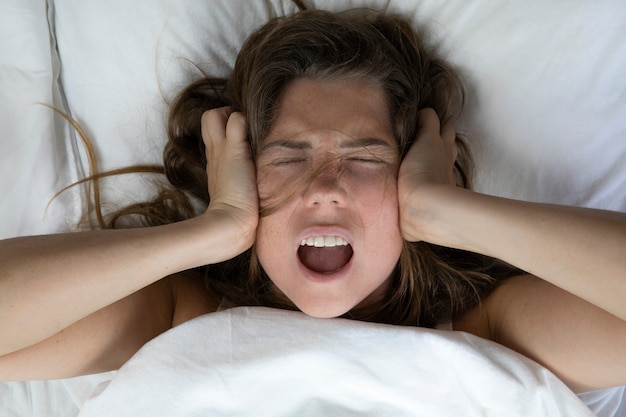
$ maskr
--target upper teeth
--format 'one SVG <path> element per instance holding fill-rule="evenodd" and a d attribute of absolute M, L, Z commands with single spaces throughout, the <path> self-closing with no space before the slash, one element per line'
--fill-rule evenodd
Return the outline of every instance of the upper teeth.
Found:
<path fill-rule="evenodd" d="M 336 236 L 318 236 L 314 237 L 309 237 L 301 241 L 300 245 L 303 246 L 326 247 L 345 246 L 349 243 L 344 239 L 340 237 Z"/>

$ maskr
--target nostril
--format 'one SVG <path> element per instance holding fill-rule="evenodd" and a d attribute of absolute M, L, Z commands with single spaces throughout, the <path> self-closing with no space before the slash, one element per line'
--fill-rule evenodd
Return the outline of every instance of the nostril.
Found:
<path fill-rule="evenodd" d="M 328 200 L 321 199 L 317 199 L 313 201 L 312 200 L 312 205 L 317 206 L 318 206 L 327 202 L 332 205 L 340 205 L 340 201 L 336 199 Z"/>
<path fill-rule="evenodd" d="M 328 205 L 333 205 L 331 206 L 341 205 L 345 198 L 346 192 L 340 179 L 337 175 L 329 175 L 326 173 L 321 173 L 312 178 L 304 193 L 305 199 L 311 206 Z"/>

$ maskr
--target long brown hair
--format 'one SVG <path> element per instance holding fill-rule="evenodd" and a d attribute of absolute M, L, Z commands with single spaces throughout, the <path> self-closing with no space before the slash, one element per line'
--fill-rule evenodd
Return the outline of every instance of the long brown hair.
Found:
<path fill-rule="evenodd" d="M 399 153 L 403 158 L 418 133 L 418 111 L 426 107 L 434 108 L 443 123 L 454 121 L 462 111 L 464 100 L 463 84 L 455 71 L 424 44 L 420 35 L 404 18 L 365 10 L 355 10 L 338 14 L 310 10 L 272 20 L 251 35 L 241 48 L 231 77 L 227 79 L 203 78 L 186 87 L 172 104 L 168 121 L 168 142 L 164 151 L 164 169 L 169 183 L 154 200 L 129 206 L 113 214 L 106 227 L 117 228 L 119 220 L 129 216 L 146 225 L 157 225 L 179 221 L 198 215 L 209 203 L 204 146 L 201 136 L 200 123 L 202 113 L 209 109 L 228 105 L 245 114 L 249 127 L 249 141 L 253 156 L 273 123 L 282 92 L 289 83 L 298 78 L 329 79 L 356 79 L 374 83 L 385 91 Z M 498 279 L 512 274 L 513 270 L 506 265 L 486 257 L 420 242 L 416 243 L 405 242 L 393 279 L 392 288 L 384 301 L 376 307 L 350 312 L 348 316 L 364 320 L 410 325 L 435 326 L 439 321 L 448 320 L 474 306 L 492 289 Z M 262 305 L 294 309 L 293 304 L 277 290 L 260 266 L 252 249 L 229 261 L 188 271 L 203 277 L 209 289 L 235 305 Z M 470 188 L 473 164 L 464 138 L 456 137 L 460 152 L 456 163 L 460 186 Z"/>

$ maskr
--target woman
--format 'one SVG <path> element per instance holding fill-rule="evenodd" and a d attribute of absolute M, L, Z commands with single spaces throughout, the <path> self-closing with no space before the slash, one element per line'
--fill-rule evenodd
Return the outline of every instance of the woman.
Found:
<path fill-rule="evenodd" d="M 451 124 L 461 111 L 463 98 L 460 80 L 444 62 L 432 56 L 403 19 L 381 16 L 305 12 L 269 23 L 247 39 L 230 80 L 202 80 L 188 87 L 173 105 L 169 127 L 170 140 L 165 150 L 165 167 L 171 186 L 153 201 L 123 209 L 106 228 L 136 220 L 150 226 L 62 235 L 19 238 L 0 242 L 0 303 L 3 338 L 0 347 L 0 379 L 64 377 L 118 368 L 145 343 L 171 327 L 222 306 L 246 304 L 296 308 L 316 317 L 348 316 L 358 319 L 409 325 L 434 326 L 452 321 L 453 327 L 502 343 L 546 365 L 577 392 L 626 384 L 626 361 L 622 346 L 626 343 L 625 265 L 626 222 L 624 214 L 526 203 L 477 194 L 465 188 L 472 174 L 469 154 Z"/>

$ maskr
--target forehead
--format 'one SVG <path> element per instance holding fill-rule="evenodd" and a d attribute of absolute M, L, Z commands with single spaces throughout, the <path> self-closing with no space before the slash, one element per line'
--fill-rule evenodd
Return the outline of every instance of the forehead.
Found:
<path fill-rule="evenodd" d="M 282 95 L 273 124 L 266 138 L 265 143 L 278 140 L 298 139 L 304 137 L 312 138 L 339 137 L 345 143 L 348 139 L 369 138 L 377 138 L 395 145 L 386 95 L 382 88 L 374 84 L 355 80 L 330 80 L 298 79 L 288 85 Z"/>

